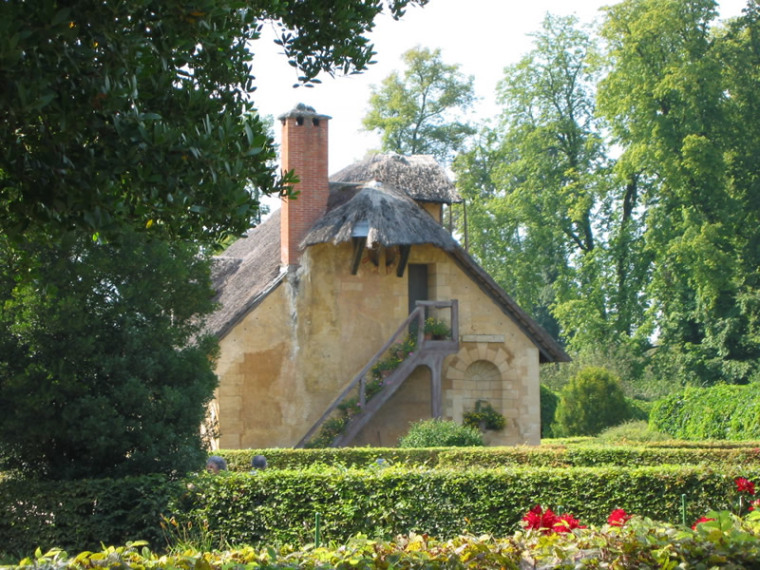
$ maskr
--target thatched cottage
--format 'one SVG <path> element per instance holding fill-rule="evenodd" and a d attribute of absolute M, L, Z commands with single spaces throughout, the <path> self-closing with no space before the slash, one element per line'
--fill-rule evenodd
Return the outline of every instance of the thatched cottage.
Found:
<path fill-rule="evenodd" d="M 506 417 L 506 427 L 486 434 L 488 442 L 497 445 L 540 443 L 539 363 L 569 360 L 562 348 L 540 328 L 454 240 L 442 224 L 442 205 L 459 200 L 455 188 L 441 167 L 428 156 L 374 155 L 328 178 L 328 118 L 301 104 L 279 118 L 282 124 L 282 170 L 294 170 L 300 179 L 297 199 L 283 199 L 282 208 L 216 259 L 214 278 L 220 307 L 208 323 L 222 345 L 217 370 L 220 381 L 211 410 L 219 448 L 300 447 L 327 427 L 341 427 L 329 437 L 334 445 L 393 446 L 413 421 L 438 416 L 461 421 L 465 413 L 486 403 Z M 439 340 L 424 338 L 425 318 L 445 323 L 451 334 Z"/>

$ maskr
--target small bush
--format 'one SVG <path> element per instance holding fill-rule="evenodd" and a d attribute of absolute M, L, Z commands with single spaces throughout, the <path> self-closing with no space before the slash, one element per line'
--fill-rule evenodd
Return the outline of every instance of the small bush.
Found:
<path fill-rule="evenodd" d="M 604 429 L 624 422 L 631 419 L 631 411 L 623 392 L 619 378 L 606 369 L 595 367 L 589 367 L 584 369 L 571 379 L 569 383 L 562 391 L 556 414 L 555 433 L 566 436 L 586 435 L 595 436 Z"/>
<path fill-rule="evenodd" d="M 450 420 L 430 419 L 432 420 L 423 420 L 412 424 L 408 433 L 399 440 L 399 446 L 403 448 L 446 447 L 461 447 L 484 446 L 482 435 L 478 429 L 462 425 Z"/>

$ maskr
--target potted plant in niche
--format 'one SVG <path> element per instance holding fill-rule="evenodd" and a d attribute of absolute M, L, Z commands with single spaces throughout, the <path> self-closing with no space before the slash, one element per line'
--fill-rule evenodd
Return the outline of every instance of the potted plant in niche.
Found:
<path fill-rule="evenodd" d="M 495 410 L 490 403 L 484 400 L 478 400 L 475 405 L 475 409 L 464 414 L 463 419 L 463 424 L 467 426 L 474 427 L 482 431 L 489 430 L 493 430 L 497 431 L 503 429 L 506 423 L 504 416 Z"/>
<path fill-rule="evenodd" d="M 432 317 L 425 319 L 424 332 L 426 339 L 441 340 L 448 338 L 450 338 L 451 332 L 446 322 Z"/>

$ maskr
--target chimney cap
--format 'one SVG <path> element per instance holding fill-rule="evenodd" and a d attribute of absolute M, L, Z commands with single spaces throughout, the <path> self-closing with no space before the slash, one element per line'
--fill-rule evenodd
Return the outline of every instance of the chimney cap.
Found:
<path fill-rule="evenodd" d="M 278 117 L 278 120 L 283 121 L 289 118 L 304 117 L 329 120 L 333 117 L 317 113 L 314 108 L 303 103 L 298 103 L 294 108 Z"/>

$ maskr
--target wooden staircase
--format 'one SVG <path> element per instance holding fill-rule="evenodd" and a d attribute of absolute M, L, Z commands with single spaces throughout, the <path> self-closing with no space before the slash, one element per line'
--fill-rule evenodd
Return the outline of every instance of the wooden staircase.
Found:
<path fill-rule="evenodd" d="M 352 398 L 358 398 L 359 411 L 350 416 L 342 432 L 332 440 L 331 447 L 341 447 L 349 445 L 380 408 L 385 404 L 418 366 L 426 366 L 431 370 L 432 384 L 432 416 L 438 418 L 442 416 L 442 382 L 441 377 L 443 360 L 449 355 L 459 351 L 458 317 L 458 300 L 449 301 L 417 301 L 415 309 L 385 344 L 353 379 L 327 409 L 320 419 L 313 425 L 295 447 L 302 448 L 308 443 L 342 403 Z M 381 390 L 369 398 L 366 391 L 368 376 L 374 367 L 387 355 L 390 348 L 404 339 L 412 329 L 417 334 L 415 350 L 406 357 L 383 381 Z M 424 325 L 426 313 L 428 309 L 451 309 L 451 338 L 440 340 L 424 339 Z"/>

